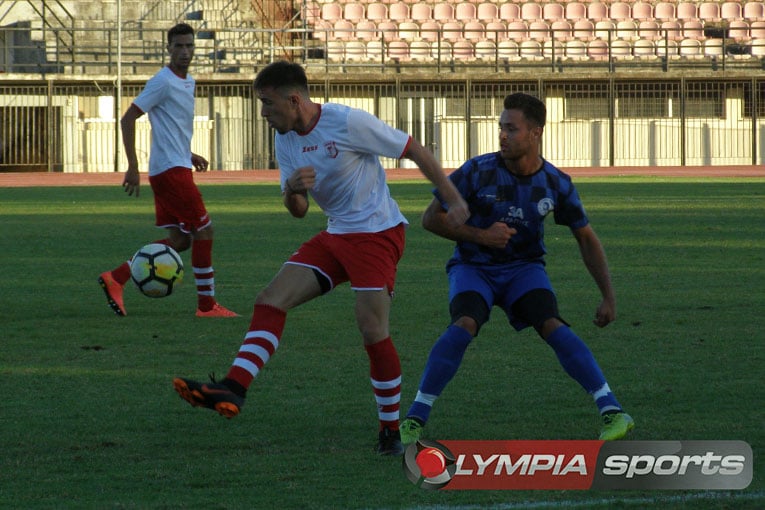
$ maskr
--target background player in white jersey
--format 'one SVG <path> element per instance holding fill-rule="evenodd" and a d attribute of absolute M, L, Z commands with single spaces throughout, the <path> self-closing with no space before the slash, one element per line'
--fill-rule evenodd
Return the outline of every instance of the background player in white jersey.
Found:
<path fill-rule="evenodd" d="M 192 264 L 197 290 L 197 317 L 236 317 L 235 313 L 218 304 L 214 296 L 214 271 L 212 263 L 213 228 L 201 195 L 193 179 L 192 166 L 198 171 L 207 171 L 208 161 L 203 157 L 191 152 L 191 142 L 193 131 L 195 80 L 187 73 L 194 51 L 194 30 L 188 24 L 179 24 L 169 29 L 167 48 L 171 61 L 149 80 L 120 120 L 128 166 L 122 186 L 129 195 L 140 195 L 140 178 L 135 146 L 135 122 L 143 114 L 148 113 L 151 126 L 151 149 L 149 163 L 149 181 L 154 193 L 156 225 L 166 229 L 168 237 L 154 242 L 169 245 L 179 252 L 192 248 Z M 102 273 L 98 280 L 106 295 L 108 304 L 118 316 L 126 315 L 123 297 L 123 287 L 130 278 L 130 262 L 124 262 L 113 270 Z"/>
<path fill-rule="evenodd" d="M 309 195 L 328 217 L 327 229 L 306 242 L 291 256 L 268 286 L 258 294 L 250 326 L 240 350 L 225 379 L 220 382 L 202 383 L 180 378 L 173 380 L 177 392 L 192 405 L 210 408 L 229 418 L 237 415 L 242 407 L 247 388 L 278 346 L 288 310 L 330 291 L 347 280 L 355 293 L 355 310 L 357 322 L 370 363 L 370 377 L 378 408 L 379 425 L 377 452 L 383 455 L 401 455 L 403 451 L 398 429 L 401 375 L 399 359 L 389 333 L 389 315 L 398 262 L 404 251 L 406 220 L 391 197 L 379 156 L 411 159 L 437 188 L 449 206 L 448 220 L 457 226 L 468 218 L 467 205 L 431 153 L 409 135 L 388 125 L 370 113 L 338 104 L 317 104 L 310 99 L 306 74 L 300 65 L 278 61 L 264 68 L 255 79 L 254 87 L 262 106 L 261 114 L 277 132 L 275 146 L 280 170 L 284 204 L 292 216 L 305 217 L 309 207 Z"/>

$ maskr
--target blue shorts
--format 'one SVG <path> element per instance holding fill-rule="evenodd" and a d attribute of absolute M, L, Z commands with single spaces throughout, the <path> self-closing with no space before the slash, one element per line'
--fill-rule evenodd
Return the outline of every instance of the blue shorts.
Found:
<path fill-rule="evenodd" d="M 522 330 L 531 325 L 514 316 L 512 312 L 512 307 L 516 300 L 535 289 L 544 289 L 554 292 L 544 266 L 543 262 L 524 262 L 513 265 L 493 266 L 478 266 L 466 264 L 454 264 L 448 268 L 449 298 L 449 303 L 459 294 L 466 292 L 475 292 L 481 295 L 490 309 L 494 306 L 500 307 L 505 313 L 510 324 L 518 331 Z"/>

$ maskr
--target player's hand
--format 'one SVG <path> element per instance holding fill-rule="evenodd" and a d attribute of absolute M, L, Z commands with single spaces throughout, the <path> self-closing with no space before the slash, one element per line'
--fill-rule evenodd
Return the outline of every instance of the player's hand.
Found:
<path fill-rule="evenodd" d="M 197 172 L 204 172 L 208 170 L 209 162 L 203 157 L 192 153 L 191 161 L 194 168 Z"/>
<path fill-rule="evenodd" d="M 469 206 L 468 205 L 461 195 L 457 195 L 455 202 L 450 202 L 447 214 L 447 222 L 454 227 L 458 227 L 466 222 L 470 216 Z"/>
<path fill-rule="evenodd" d="M 517 233 L 516 229 L 509 227 L 505 222 L 496 222 L 483 231 L 481 238 L 481 244 L 494 249 L 504 249 L 513 235 Z"/>
<path fill-rule="evenodd" d="M 131 197 L 135 192 L 135 196 L 138 197 L 140 193 L 140 175 L 136 167 L 129 167 L 125 174 L 123 181 L 122 186 L 125 192 Z"/>
<path fill-rule="evenodd" d="M 612 300 L 604 299 L 596 310 L 595 317 L 592 323 L 601 328 L 606 326 L 616 319 L 616 315 L 615 304 Z"/>
<path fill-rule="evenodd" d="M 316 181 L 316 174 L 315 169 L 311 166 L 307 166 L 296 169 L 286 182 L 286 189 L 291 193 L 296 194 L 294 193 L 304 194 L 314 186 Z"/>

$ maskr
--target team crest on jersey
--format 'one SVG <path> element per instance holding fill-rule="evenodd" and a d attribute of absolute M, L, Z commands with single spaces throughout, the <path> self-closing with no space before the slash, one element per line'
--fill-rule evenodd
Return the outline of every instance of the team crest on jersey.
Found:
<path fill-rule="evenodd" d="M 537 209 L 540 215 L 540 216 L 544 217 L 554 208 L 554 204 L 551 198 L 544 198 L 537 203 Z"/>
<path fill-rule="evenodd" d="M 338 150 L 334 141 L 331 141 L 324 144 L 325 152 L 329 157 L 333 159 L 337 157 L 339 153 L 339 150 Z"/>

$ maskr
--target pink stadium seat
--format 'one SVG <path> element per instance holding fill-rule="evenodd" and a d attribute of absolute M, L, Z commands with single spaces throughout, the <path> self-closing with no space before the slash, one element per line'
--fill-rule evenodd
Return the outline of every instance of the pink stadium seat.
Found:
<path fill-rule="evenodd" d="M 410 14 L 411 18 L 415 21 L 424 21 L 432 19 L 432 10 L 431 5 L 423 2 L 419 2 L 411 5 Z"/>
<path fill-rule="evenodd" d="M 743 19 L 742 4 L 740 1 L 730 1 L 724 2 L 721 6 L 721 15 L 722 19 L 727 21 L 734 20 Z"/>
<path fill-rule="evenodd" d="M 315 24 L 315 22 L 321 18 L 321 7 L 319 3 L 311 1 L 305 3 L 303 7 L 303 11 L 302 15 L 307 25 L 311 26 Z"/>
<path fill-rule="evenodd" d="M 498 58 L 502 60 L 506 60 L 515 61 L 520 59 L 520 55 L 519 46 L 517 42 L 513 40 L 505 40 L 499 42 L 497 46 Z"/>
<path fill-rule="evenodd" d="M 745 4 L 743 10 L 743 16 L 746 20 L 750 21 L 756 21 L 765 20 L 765 2 L 756 1 L 752 1 Z"/>
<path fill-rule="evenodd" d="M 595 28 L 594 24 L 590 20 L 586 19 L 580 19 L 575 21 L 573 27 L 573 37 L 580 40 L 585 41 L 592 40 L 595 36 L 594 32 Z"/>
<path fill-rule="evenodd" d="M 453 41 L 458 40 L 463 38 L 463 26 L 461 22 L 455 21 L 448 21 L 441 24 L 442 32 L 442 40 Z"/>
<path fill-rule="evenodd" d="M 749 25 L 748 21 L 742 20 L 733 20 L 729 23 L 728 32 L 728 36 L 735 41 L 738 42 L 746 41 L 750 38 Z"/>
<path fill-rule="evenodd" d="M 471 20 L 477 19 L 477 9 L 476 4 L 469 2 L 461 2 L 456 5 L 455 10 L 455 18 L 459 21 L 465 22 Z"/>
<path fill-rule="evenodd" d="M 698 4 L 690 1 L 682 1 L 677 4 L 676 16 L 680 21 L 691 19 L 695 19 L 699 17 L 698 8 Z"/>
<path fill-rule="evenodd" d="M 432 58 L 437 60 L 449 62 L 452 58 L 452 47 L 450 42 L 446 41 L 441 41 L 440 44 L 436 43 L 431 43 L 431 52 Z"/>
<path fill-rule="evenodd" d="M 363 61 L 367 59 L 366 52 L 366 44 L 364 41 L 356 40 L 349 40 L 344 43 L 345 55 L 346 61 Z"/>
<path fill-rule="evenodd" d="M 574 60 L 585 60 L 587 57 L 587 48 L 586 44 L 583 40 L 577 39 L 573 39 L 566 42 L 565 49 L 565 54 L 566 58 Z"/>
<path fill-rule="evenodd" d="M 653 7 L 651 3 L 643 1 L 637 1 L 632 6 L 632 18 L 639 21 L 646 20 L 652 20 L 654 17 L 653 11 Z"/>
<path fill-rule="evenodd" d="M 381 35 L 384 41 L 390 41 L 399 38 L 398 33 L 398 23 L 388 20 L 390 21 L 382 21 L 377 24 L 378 33 Z"/>
<path fill-rule="evenodd" d="M 431 52 L 431 46 L 428 41 L 420 40 L 410 41 L 409 53 L 410 59 L 414 61 L 427 61 L 432 59 Z"/>
<path fill-rule="evenodd" d="M 649 40 L 656 40 L 662 38 L 663 36 L 660 30 L 660 25 L 656 21 L 652 20 L 644 20 L 639 23 L 638 30 L 638 34 L 639 38 Z"/>
<path fill-rule="evenodd" d="M 751 55 L 754 57 L 765 57 L 765 39 L 754 39 L 752 42 L 750 47 L 751 51 Z"/>
<path fill-rule="evenodd" d="M 642 59 L 648 59 L 656 57 L 656 53 L 654 41 L 649 39 L 642 39 L 642 38 L 633 42 L 633 54 L 635 58 Z"/>
<path fill-rule="evenodd" d="M 564 41 L 573 38 L 573 28 L 571 24 L 566 19 L 560 19 L 555 21 L 551 22 L 550 27 L 553 39 L 558 40 Z"/>
<path fill-rule="evenodd" d="M 360 20 L 365 19 L 365 9 L 363 4 L 354 2 L 344 4 L 343 9 L 343 18 L 350 21 L 354 22 L 358 22 Z"/>
<path fill-rule="evenodd" d="M 617 30 L 616 32 L 617 38 L 624 40 L 633 40 L 638 38 L 638 28 L 636 22 L 629 20 L 622 20 L 617 22 Z"/>
<path fill-rule="evenodd" d="M 721 21 L 719 4 L 715 2 L 704 2 L 699 5 L 698 10 L 698 16 L 701 20 L 714 22 L 715 21 Z"/>
<path fill-rule="evenodd" d="M 497 55 L 497 50 L 495 42 L 487 39 L 475 42 L 475 57 L 482 60 L 494 60 Z"/>
<path fill-rule="evenodd" d="M 587 11 L 587 16 L 589 20 L 596 21 L 603 20 L 609 18 L 608 10 L 608 6 L 606 4 L 599 1 L 595 1 L 588 4 Z"/>
<path fill-rule="evenodd" d="M 704 56 L 709 57 L 722 57 L 724 52 L 723 49 L 723 40 L 718 38 L 714 39 L 710 38 L 711 39 L 706 39 L 703 43 L 703 52 Z"/>
<path fill-rule="evenodd" d="M 507 23 L 507 35 L 509 39 L 520 42 L 528 37 L 528 25 L 524 21 L 517 20 Z"/>
<path fill-rule="evenodd" d="M 404 40 L 409 41 L 420 38 L 420 25 L 413 21 L 403 21 L 398 24 L 398 33 L 400 38 Z"/>
<path fill-rule="evenodd" d="M 702 22 L 698 20 L 687 20 L 683 25 L 683 34 L 684 38 L 689 39 L 697 39 L 701 40 L 704 39 L 704 26 Z"/>
<path fill-rule="evenodd" d="M 463 26 L 463 36 L 466 40 L 473 41 L 481 40 L 486 38 L 485 26 L 479 21 L 474 20 L 472 21 L 467 21 Z"/>
<path fill-rule="evenodd" d="M 378 62 L 382 61 L 383 51 L 383 46 L 381 41 L 377 40 L 367 41 L 367 46 L 366 51 L 367 59 Z"/>
<path fill-rule="evenodd" d="M 565 10 L 562 4 L 557 3 L 553 2 L 545 2 L 543 5 L 542 18 L 550 22 L 566 18 L 565 17 Z"/>
<path fill-rule="evenodd" d="M 510 21 L 517 20 L 521 20 L 521 15 L 520 8 L 519 4 L 513 3 L 502 3 L 499 8 L 499 19 L 509 23 Z"/>
<path fill-rule="evenodd" d="M 420 24 L 420 36 L 423 40 L 430 41 L 437 41 L 439 38 L 439 32 L 441 27 L 439 23 L 435 21 L 425 21 Z"/>
<path fill-rule="evenodd" d="M 525 40 L 521 42 L 519 49 L 519 53 L 522 58 L 532 60 L 541 60 L 543 56 L 542 44 L 536 40 Z"/>
<path fill-rule="evenodd" d="M 674 40 L 660 40 L 656 42 L 656 54 L 660 57 L 664 57 L 668 59 L 672 59 L 679 58 L 679 52 L 678 43 Z"/>
<path fill-rule="evenodd" d="M 334 22 L 333 29 L 333 38 L 337 40 L 348 40 L 355 39 L 355 32 L 356 26 L 350 21 L 344 19 L 340 19 Z"/>
<path fill-rule="evenodd" d="M 475 58 L 474 46 L 472 42 L 465 40 L 455 40 L 452 45 L 452 53 L 453 57 L 457 60 L 471 60 Z"/>
<path fill-rule="evenodd" d="M 357 38 L 364 41 L 367 41 L 375 39 L 378 37 L 377 30 L 377 26 L 375 22 L 365 19 L 360 21 L 356 25 L 356 30 Z"/>
<path fill-rule="evenodd" d="M 654 15 L 656 19 L 663 20 L 671 20 L 676 18 L 675 4 L 667 2 L 657 2 L 654 7 Z"/>
<path fill-rule="evenodd" d="M 606 41 L 599 39 L 594 39 L 588 43 L 587 48 L 587 52 L 589 57 L 596 60 L 603 60 L 608 58 L 609 52 L 608 44 Z"/>
<path fill-rule="evenodd" d="M 367 5 L 366 14 L 366 19 L 376 22 L 382 21 L 388 19 L 388 13 L 387 6 L 383 3 L 379 2 L 375 2 Z"/>
<path fill-rule="evenodd" d="M 528 3 L 521 4 L 521 19 L 525 20 L 529 22 L 542 19 L 542 8 L 541 4 L 533 2 Z"/>
<path fill-rule="evenodd" d="M 580 2 L 567 2 L 565 9 L 565 18 L 571 21 L 575 22 L 581 19 L 587 19 L 587 8 L 585 4 Z"/>
<path fill-rule="evenodd" d="M 753 39 L 765 39 L 765 21 L 755 21 L 750 24 L 750 37 Z"/>
<path fill-rule="evenodd" d="M 666 35 L 668 39 L 677 41 L 683 39 L 682 30 L 682 26 L 680 22 L 675 20 L 668 20 L 661 23 L 661 29 Z"/>
<path fill-rule="evenodd" d="M 329 40 L 326 44 L 326 55 L 328 60 L 332 62 L 342 62 L 345 58 L 345 46 L 344 41 L 336 40 Z"/>
<path fill-rule="evenodd" d="M 494 20 L 499 19 L 499 9 L 496 3 L 490 2 L 484 2 L 477 5 L 476 14 L 477 19 L 485 23 Z"/>
<path fill-rule="evenodd" d="M 409 46 L 406 41 L 398 40 L 393 40 L 388 42 L 387 49 L 387 55 L 388 59 L 400 61 L 405 61 L 409 60 Z"/>
<path fill-rule="evenodd" d="M 485 25 L 486 38 L 490 40 L 497 41 L 501 41 L 507 39 L 507 26 L 501 21 L 490 21 Z"/>
<path fill-rule="evenodd" d="M 441 22 L 450 21 L 455 19 L 454 7 L 453 4 L 448 2 L 444 0 L 442 0 L 435 4 L 433 10 L 433 20 Z"/>
<path fill-rule="evenodd" d="M 615 2 L 610 5 L 610 19 L 615 21 L 628 20 L 632 18 L 630 5 L 625 2 Z"/>
<path fill-rule="evenodd" d="M 701 42 L 697 39 L 682 39 L 679 44 L 679 55 L 686 58 L 695 59 L 702 58 L 703 56 Z"/>
<path fill-rule="evenodd" d="M 595 23 L 595 29 L 594 31 L 595 37 L 601 39 L 605 41 L 609 41 L 609 38 L 614 39 L 616 38 L 616 25 L 613 21 L 609 20 L 600 20 Z"/>
<path fill-rule="evenodd" d="M 550 27 L 545 21 L 539 20 L 537 21 L 533 21 L 529 23 L 529 37 L 531 40 L 542 41 L 548 39 L 550 36 Z"/>
<path fill-rule="evenodd" d="M 339 19 L 341 19 L 343 14 L 341 5 L 336 3 L 328 4 L 330 3 L 322 4 L 321 11 L 321 19 L 328 21 L 333 23 Z"/>
<path fill-rule="evenodd" d="M 558 40 L 554 39 L 550 39 L 543 43 L 543 55 L 545 58 L 556 59 L 560 59 L 564 57 L 565 53 L 565 42 Z"/>
<path fill-rule="evenodd" d="M 402 1 L 390 4 L 388 8 L 388 18 L 395 21 L 404 21 L 410 19 L 409 5 Z"/>
<path fill-rule="evenodd" d="M 313 29 L 313 38 L 319 41 L 325 41 L 331 39 L 333 35 L 333 23 L 325 20 L 320 19 L 315 22 Z"/>
<path fill-rule="evenodd" d="M 630 41 L 618 39 L 611 42 L 611 54 L 613 58 L 622 60 L 626 60 L 632 58 L 632 47 Z"/>

